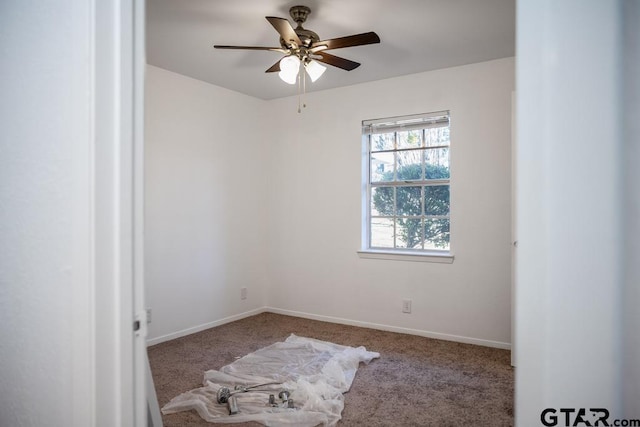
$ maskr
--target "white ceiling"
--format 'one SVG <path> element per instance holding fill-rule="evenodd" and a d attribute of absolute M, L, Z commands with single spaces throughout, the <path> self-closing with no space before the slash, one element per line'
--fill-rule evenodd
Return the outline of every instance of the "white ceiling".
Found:
<path fill-rule="evenodd" d="M 262 99 L 273 99 L 297 94 L 296 88 L 281 81 L 276 74 L 263 72 L 282 57 L 280 53 L 265 51 L 230 50 L 213 50 L 213 44 L 261 46 L 279 46 L 279 36 L 264 16 L 284 17 L 292 21 L 288 11 L 291 6 L 300 4 L 310 7 L 312 11 L 303 27 L 315 31 L 323 40 L 371 31 L 375 31 L 381 38 L 380 44 L 332 50 L 332 54 L 359 62 L 362 66 L 352 71 L 346 71 L 330 66 L 319 80 L 307 86 L 307 91 L 321 90 L 437 69 L 515 56 L 515 0 L 218 0 L 147 0 L 147 62 L 152 65 Z"/>

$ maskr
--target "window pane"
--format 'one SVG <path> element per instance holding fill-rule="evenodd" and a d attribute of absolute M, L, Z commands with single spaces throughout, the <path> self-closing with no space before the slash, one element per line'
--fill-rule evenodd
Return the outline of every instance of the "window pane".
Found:
<path fill-rule="evenodd" d="M 396 216 L 418 216 L 422 214 L 422 208 L 421 201 L 422 203 L 421 187 L 417 186 L 413 186 L 409 187 L 398 187 L 396 191 Z"/>
<path fill-rule="evenodd" d="M 394 199 L 393 195 L 394 187 L 372 187 L 371 192 L 371 216 L 377 216 L 381 215 L 392 216 L 394 213 Z"/>
<path fill-rule="evenodd" d="M 370 243 L 371 247 L 380 248 L 394 248 L 393 229 L 393 219 L 381 218 L 371 218 L 371 234 Z"/>
<path fill-rule="evenodd" d="M 398 149 L 413 148 L 417 148 L 421 147 L 421 130 L 414 130 L 408 131 L 398 132 Z"/>
<path fill-rule="evenodd" d="M 449 147 L 446 148 L 437 148 L 425 150 L 425 171 L 426 179 L 450 179 L 449 156 Z"/>
<path fill-rule="evenodd" d="M 369 248 L 389 251 L 416 250 L 449 250 L 450 196 L 450 129 L 444 119 L 448 119 L 448 112 L 442 112 L 372 120 L 363 122 L 365 148 L 368 152 L 369 175 L 366 190 L 368 196 L 366 217 L 369 221 L 366 226 Z M 386 133 L 373 134 L 365 133 L 372 129 Z"/>
<path fill-rule="evenodd" d="M 371 174 L 371 182 L 376 182 L 389 181 L 393 180 L 394 152 L 385 152 L 383 153 L 372 153 L 371 156 L 370 170 Z"/>
<path fill-rule="evenodd" d="M 422 162 L 423 150 L 415 150 L 413 151 L 403 151 L 397 153 L 397 180 L 401 181 L 410 180 L 422 180 Z"/>
<path fill-rule="evenodd" d="M 425 144 L 427 147 L 432 146 L 449 145 L 450 139 L 449 141 L 450 132 L 449 127 L 438 127 L 436 128 L 431 128 L 425 129 Z"/>
<path fill-rule="evenodd" d="M 422 249 L 422 220 L 415 218 L 398 218 L 396 224 L 396 247 L 399 248 L 418 249 Z"/>
<path fill-rule="evenodd" d="M 445 216 L 449 215 L 450 205 L 449 185 L 439 185 L 435 186 L 424 186 L 425 215 L 432 216 Z"/>
<path fill-rule="evenodd" d="M 425 219 L 424 232 L 425 238 L 424 249 L 449 249 L 450 235 L 450 219 Z"/>
<path fill-rule="evenodd" d="M 394 149 L 394 133 L 387 133 L 385 134 L 375 134 L 371 135 L 371 151 L 392 150 Z"/>

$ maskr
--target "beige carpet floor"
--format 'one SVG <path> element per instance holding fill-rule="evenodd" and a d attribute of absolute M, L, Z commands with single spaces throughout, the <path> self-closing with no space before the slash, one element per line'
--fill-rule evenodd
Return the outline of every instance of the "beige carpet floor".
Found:
<path fill-rule="evenodd" d="M 367 365 L 361 364 L 350 391 L 345 394 L 345 406 L 339 426 L 513 426 L 513 403 L 514 383 L 509 351 L 357 327 L 336 324 L 268 313 L 254 316 L 174 340 L 149 347 L 148 353 L 160 407 L 182 392 L 201 387 L 204 371 L 221 367 L 234 362 L 237 358 L 278 341 L 283 341 L 291 334 L 318 339 L 355 347 L 363 346 L 382 355 Z M 164 427 L 178 427 L 213 426 L 200 418 L 194 410 L 163 416 Z M 260 426 L 256 423 L 239 424 L 214 424 L 229 426 Z"/>

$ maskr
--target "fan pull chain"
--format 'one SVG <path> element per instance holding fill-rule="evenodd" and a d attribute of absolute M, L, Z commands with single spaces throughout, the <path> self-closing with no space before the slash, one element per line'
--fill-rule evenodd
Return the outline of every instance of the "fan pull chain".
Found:
<path fill-rule="evenodd" d="M 301 113 L 301 80 L 302 78 L 299 71 L 298 76 L 298 113 Z"/>
<path fill-rule="evenodd" d="M 306 103 L 304 99 L 306 94 L 306 74 L 305 70 L 303 66 L 301 66 L 297 76 L 298 86 L 298 113 L 301 113 L 303 108 L 306 108 Z"/>
<path fill-rule="evenodd" d="M 306 97 L 306 73 L 304 69 L 302 70 L 303 78 L 303 99 L 302 97 L 303 103 L 303 108 L 306 108 L 305 95 Z"/>

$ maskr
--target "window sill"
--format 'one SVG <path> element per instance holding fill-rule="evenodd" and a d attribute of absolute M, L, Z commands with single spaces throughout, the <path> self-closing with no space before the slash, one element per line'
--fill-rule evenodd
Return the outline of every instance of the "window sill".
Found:
<path fill-rule="evenodd" d="M 454 260 L 454 255 L 449 252 L 440 253 L 434 252 L 425 252 L 425 253 L 393 251 L 393 252 L 381 250 L 359 250 L 358 254 L 360 258 L 371 259 L 397 260 L 402 261 L 424 262 L 452 264 Z"/>

